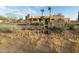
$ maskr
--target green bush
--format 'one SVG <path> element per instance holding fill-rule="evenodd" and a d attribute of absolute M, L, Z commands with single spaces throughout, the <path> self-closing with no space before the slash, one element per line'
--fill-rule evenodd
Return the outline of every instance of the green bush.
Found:
<path fill-rule="evenodd" d="M 0 32 L 6 32 L 7 33 L 19 31 L 19 27 L 18 29 L 16 25 L 0 25 Z"/>
<path fill-rule="evenodd" d="M 53 26 L 55 27 L 49 28 L 54 32 L 61 32 L 65 29 L 57 27 Z"/>
<path fill-rule="evenodd" d="M 75 30 L 78 34 L 79 32 L 79 26 L 77 24 L 75 27 Z"/>
<path fill-rule="evenodd" d="M 64 29 L 71 30 L 73 30 L 75 25 L 73 24 L 66 24 L 64 27 Z"/>

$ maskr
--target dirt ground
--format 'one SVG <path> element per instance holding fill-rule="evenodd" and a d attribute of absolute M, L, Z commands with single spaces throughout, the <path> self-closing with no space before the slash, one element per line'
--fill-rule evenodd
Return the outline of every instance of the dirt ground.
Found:
<path fill-rule="evenodd" d="M 71 53 L 74 52 L 79 52 L 79 34 L 74 32 L 75 31 L 64 31 L 60 33 L 56 33 L 52 32 L 49 34 L 48 35 L 43 33 L 39 33 L 39 31 L 31 30 L 21 30 L 21 31 L 13 33 L 1 33 L 0 31 L 0 52 L 4 52 L 5 54 L 5 52 L 16 53 L 27 53 L 25 52 L 32 53 L 49 53 L 47 52 L 52 53 L 53 52 L 54 53 L 58 53 L 59 52 L 63 53 L 68 52 L 66 53 L 71 52 Z"/>

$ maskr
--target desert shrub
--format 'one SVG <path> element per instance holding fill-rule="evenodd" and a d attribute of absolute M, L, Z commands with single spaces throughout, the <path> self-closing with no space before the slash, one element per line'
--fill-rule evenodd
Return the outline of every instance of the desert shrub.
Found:
<path fill-rule="evenodd" d="M 55 27 L 55 26 L 51 28 L 50 29 L 54 32 L 61 32 L 65 29 L 59 27 Z"/>
<path fill-rule="evenodd" d="M 31 24 L 30 25 L 38 26 L 40 24 L 38 23 L 33 23 Z"/>
<path fill-rule="evenodd" d="M 79 33 L 79 26 L 77 24 L 75 27 L 76 32 Z"/>
<path fill-rule="evenodd" d="M 5 32 L 9 33 L 12 32 L 16 32 L 20 30 L 16 25 L 0 25 L 0 32 Z"/>
<path fill-rule="evenodd" d="M 64 29 L 71 30 L 73 30 L 75 25 L 73 24 L 66 24 L 64 27 Z"/>

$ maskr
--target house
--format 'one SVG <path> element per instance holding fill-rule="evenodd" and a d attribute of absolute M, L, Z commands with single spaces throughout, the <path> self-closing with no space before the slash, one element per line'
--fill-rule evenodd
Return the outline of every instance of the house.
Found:
<path fill-rule="evenodd" d="M 41 19 L 41 16 L 30 16 L 28 20 L 25 21 L 30 24 L 35 23 L 40 23 L 40 21 L 45 22 L 46 19 L 48 19 L 49 23 L 52 24 L 57 21 L 59 21 L 59 23 L 61 19 L 61 22 L 67 23 L 71 22 L 70 21 L 70 19 L 65 17 L 63 16 L 65 15 L 54 15 L 50 17 L 48 16 L 44 16 L 44 19 Z"/>
<path fill-rule="evenodd" d="M 26 23 L 30 24 L 35 23 L 39 23 L 39 21 L 40 17 L 38 16 L 30 16 L 29 19 L 26 20 Z"/>

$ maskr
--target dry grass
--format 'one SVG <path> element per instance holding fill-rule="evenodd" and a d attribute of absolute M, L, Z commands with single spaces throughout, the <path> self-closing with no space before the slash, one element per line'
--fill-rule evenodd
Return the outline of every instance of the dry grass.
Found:
<path fill-rule="evenodd" d="M 53 33 L 52 31 L 52 33 L 48 35 L 41 33 L 39 33 L 34 30 L 21 30 L 21 31 L 13 33 L 0 33 L 0 52 L 79 52 L 79 37 L 78 33 L 76 33 L 73 31 L 64 31 L 61 33 Z"/>

